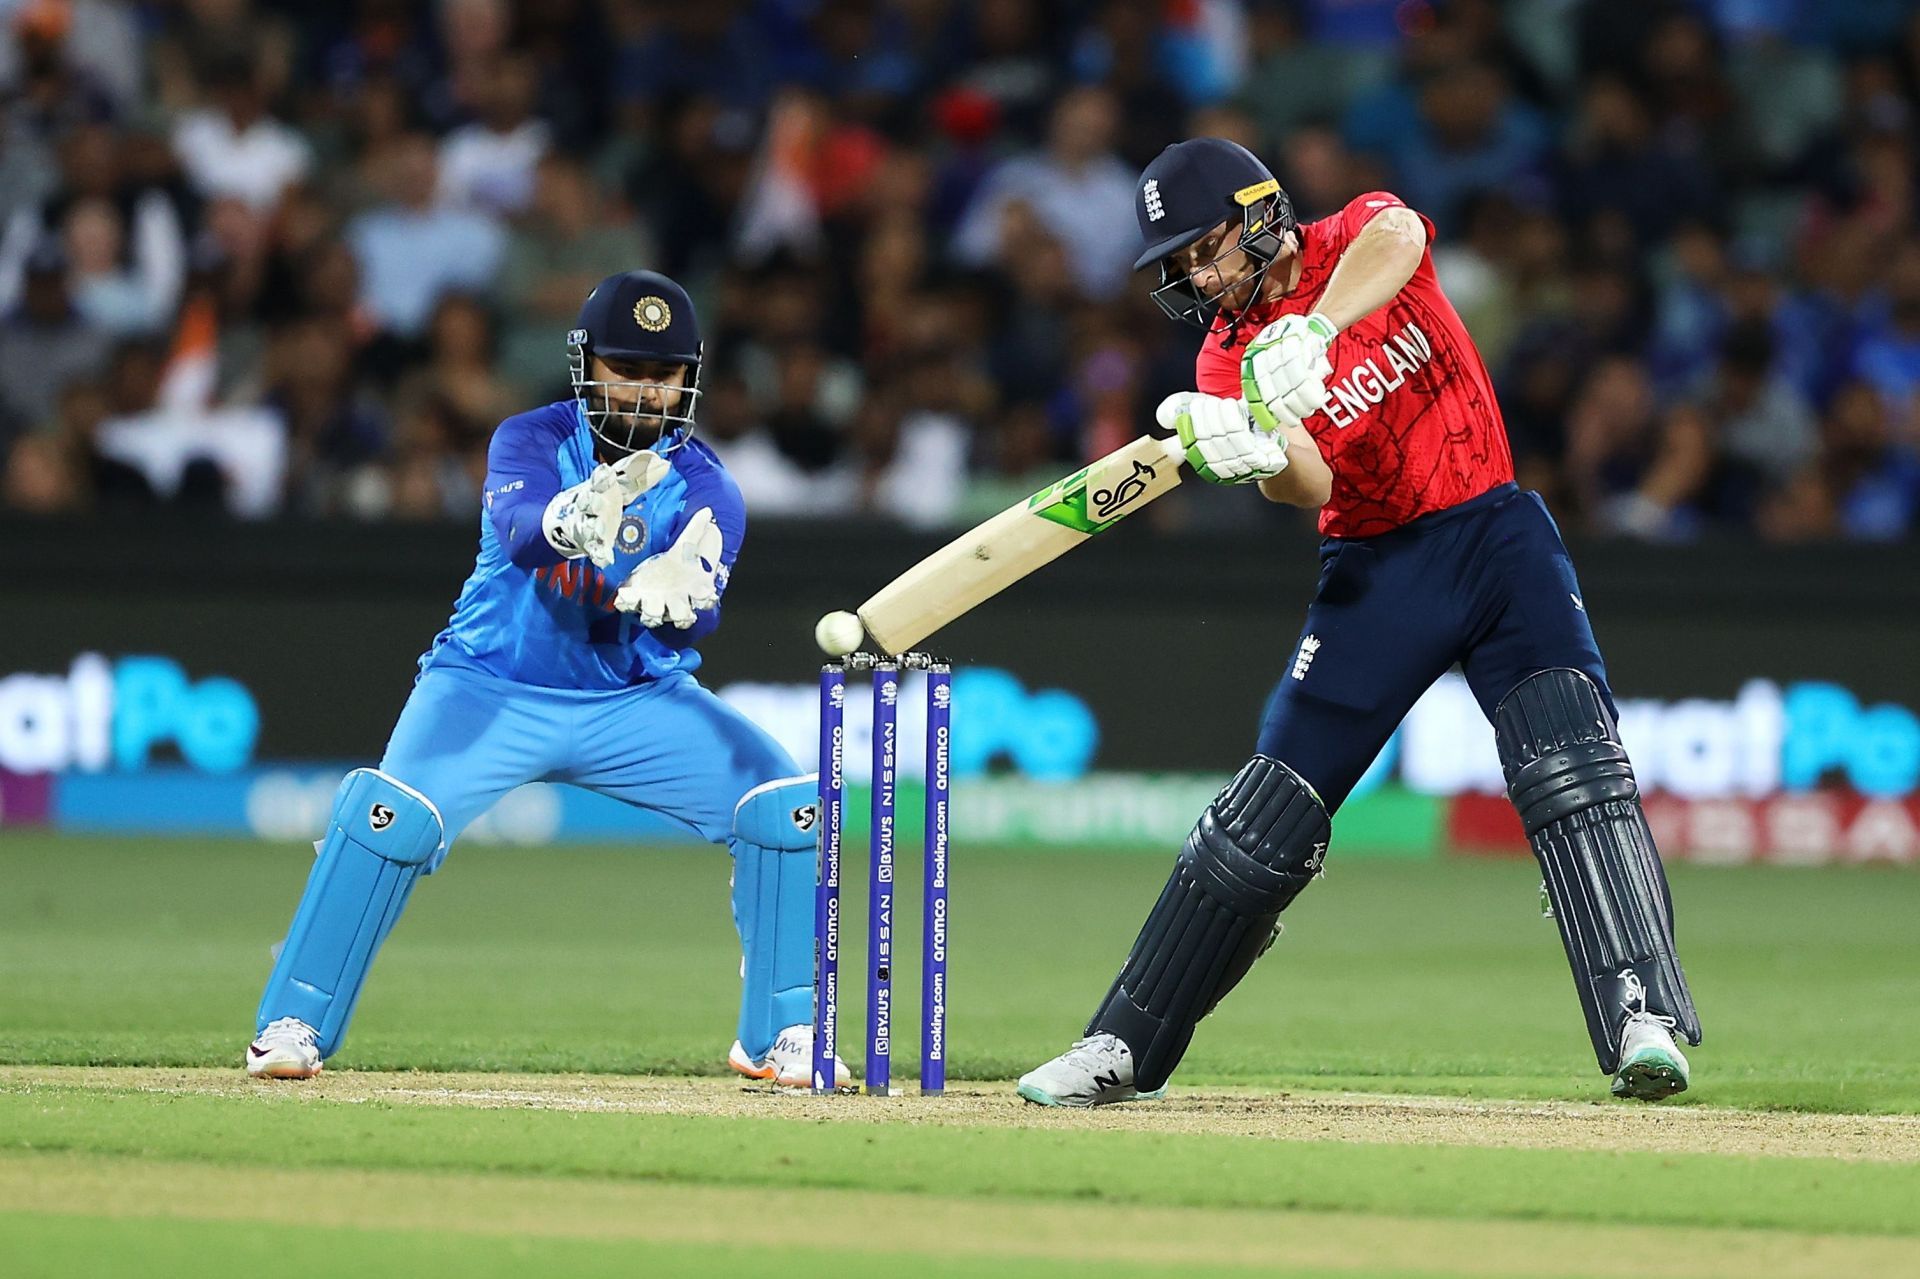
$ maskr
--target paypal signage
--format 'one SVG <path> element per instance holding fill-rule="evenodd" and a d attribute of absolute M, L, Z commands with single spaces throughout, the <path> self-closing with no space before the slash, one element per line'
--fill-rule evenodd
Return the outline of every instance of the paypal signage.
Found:
<path fill-rule="evenodd" d="M 1752 679 L 1730 700 L 1691 698 L 1675 700 L 1625 699 L 1619 703 L 1619 728 L 1643 790 L 1662 791 L 1687 798 L 1754 797 L 1811 789 L 1825 782 L 1842 782 L 1869 798 L 1898 798 L 1920 791 L 1920 715 L 1893 702 L 1868 705 L 1838 684 L 1810 681 L 1782 685 Z M 1463 678 L 1450 674 L 1418 702 L 1369 774 L 1375 783 L 1396 769 L 1412 789 L 1431 794 L 1502 790 L 1503 781 L 1491 731 Z"/>
<path fill-rule="evenodd" d="M 65 675 L 20 673 L 0 678 L 0 768 L 17 774 L 142 769 L 160 747 L 172 746 L 192 769 L 215 773 L 236 770 L 251 760 L 261 721 L 254 696 L 239 682 L 219 675 L 193 680 L 179 662 L 163 656 L 137 655 L 112 658 L 88 652 L 77 657 Z"/>
<path fill-rule="evenodd" d="M 972 777 L 1002 768 L 1037 781 L 1073 781 L 1091 771 L 1100 738 L 1097 718 L 1084 699 L 1064 689 L 1028 689 L 1015 674 L 1000 668 L 961 666 L 953 674 L 952 766 L 955 777 Z M 806 768 L 817 766 L 818 690 L 814 684 L 734 683 L 717 690 L 721 697 L 768 731 Z M 850 780 L 867 781 L 870 767 L 871 701 L 862 676 L 849 677 L 845 721 L 845 762 Z M 925 709 L 924 676 L 910 672 L 903 677 L 899 702 L 902 771 L 909 776 L 921 776 Z"/>

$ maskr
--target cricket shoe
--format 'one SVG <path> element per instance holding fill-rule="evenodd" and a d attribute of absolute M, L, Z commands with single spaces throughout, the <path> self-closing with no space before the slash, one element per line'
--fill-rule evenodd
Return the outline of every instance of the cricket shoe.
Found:
<path fill-rule="evenodd" d="M 300 1079 L 310 1078 L 320 1073 L 323 1067 L 321 1056 L 315 1042 L 316 1031 L 300 1019 L 288 1017 L 271 1022 L 250 1045 L 245 1056 L 245 1067 L 249 1075 L 257 1078 Z"/>
<path fill-rule="evenodd" d="M 1145 1093 L 1134 1088 L 1134 1064 L 1130 1049 L 1114 1034 L 1100 1033 L 1076 1041 L 1068 1051 L 1021 1077 L 1017 1093 L 1028 1102 L 1046 1106 L 1082 1108 L 1129 1101 L 1159 1099 L 1165 1096 L 1165 1087 Z"/>
<path fill-rule="evenodd" d="M 1689 1066 L 1672 1033 L 1672 1020 L 1640 1010 L 1630 1015 L 1622 1026 L 1620 1064 L 1611 1087 L 1612 1095 L 1650 1101 L 1662 1100 L 1683 1091 L 1689 1086 Z"/>
<path fill-rule="evenodd" d="M 748 1078 L 770 1082 L 782 1087 L 802 1089 L 812 1087 L 814 1029 L 811 1024 L 802 1023 L 788 1027 L 780 1032 L 766 1056 L 756 1061 L 748 1055 L 738 1040 L 734 1042 L 728 1056 L 728 1064 L 735 1071 Z M 837 1055 L 834 1059 L 835 1090 L 850 1087 L 853 1082 L 850 1070 Z"/>

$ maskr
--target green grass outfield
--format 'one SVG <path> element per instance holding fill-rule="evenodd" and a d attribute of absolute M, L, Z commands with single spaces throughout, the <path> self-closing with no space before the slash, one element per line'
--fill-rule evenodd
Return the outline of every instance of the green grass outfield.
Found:
<path fill-rule="evenodd" d="M 957 848 L 953 892 L 952 1096 L 812 1099 L 747 1091 L 720 1077 L 738 988 L 724 853 L 675 849 L 506 851 L 464 847 L 420 891 L 374 974 L 349 1043 L 317 1085 L 246 1085 L 237 1068 L 260 987 L 311 859 L 299 848 L 236 842 L 88 840 L 0 834 L 0 1270 L 10 1274 L 196 1274 L 299 1256 L 348 1273 L 717 1273 L 786 1263 L 850 1274 L 1228 1273 L 1617 1275 L 1627 1265 L 1672 1274 L 1920 1273 L 1920 877 L 1901 870 L 1676 870 L 1681 943 L 1707 1028 L 1692 1093 L 1655 1109 L 1612 1102 L 1592 1064 L 1554 929 L 1537 914 L 1537 879 L 1523 863 L 1340 862 L 1287 914 L 1288 934 L 1198 1037 L 1169 1104 L 1063 1116 L 1014 1103 L 1010 1077 L 1065 1046 L 1103 990 L 1166 871 L 1167 857 Z M 860 1055 L 863 886 L 850 886 L 844 1044 Z M 895 1079 L 912 1079 L 917 1041 L 917 970 L 900 965 Z M 904 919 L 917 922 L 917 885 L 903 877 Z"/>

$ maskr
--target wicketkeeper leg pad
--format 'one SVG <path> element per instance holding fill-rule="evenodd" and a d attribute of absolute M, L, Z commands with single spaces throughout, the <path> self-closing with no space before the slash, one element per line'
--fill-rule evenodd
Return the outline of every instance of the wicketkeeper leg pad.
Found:
<path fill-rule="evenodd" d="M 1186 842 L 1173 871 L 1103 1005 L 1089 1023 L 1087 1034 L 1113 1033 L 1129 1046 L 1134 1058 L 1136 1087 L 1144 1092 L 1161 1088 L 1184 1054 L 1196 1025 L 1245 975 L 1274 940 L 1279 915 L 1320 871 L 1329 839 L 1329 818 L 1314 790 L 1284 763 L 1256 754 L 1210 804 Z"/>
<path fill-rule="evenodd" d="M 814 919 L 818 837 L 817 774 L 771 780 L 747 793 L 736 807 L 731 845 L 734 858 L 733 911 L 744 954 L 742 1000 L 737 1034 L 743 1049 L 756 1061 L 764 1058 L 781 1029 L 814 1020 Z"/>
<path fill-rule="evenodd" d="M 1691 1044 L 1701 1042 L 1698 1015 L 1675 949 L 1670 893 L 1640 802 L 1632 769 L 1601 691 L 1588 675 L 1573 669 L 1549 669 L 1526 678 L 1504 697 L 1494 713 L 1496 738 L 1509 793 L 1541 867 L 1601 1070 L 1612 1074 L 1618 1067 L 1620 1031 L 1628 1014 L 1642 1010 L 1670 1020 Z"/>
<path fill-rule="evenodd" d="M 444 823 L 433 803 L 417 791 L 378 769 L 359 769 L 347 774 L 338 790 L 331 820 L 286 940 L 259 1006 L 257 1030 L 282 1017 L 296 1017 L 316 1029 L 316 1044 L 323 1057 L 332 1054 L 343 1039 L 373 958 L 403 909 L 414 883 L 444 844 Z"/>

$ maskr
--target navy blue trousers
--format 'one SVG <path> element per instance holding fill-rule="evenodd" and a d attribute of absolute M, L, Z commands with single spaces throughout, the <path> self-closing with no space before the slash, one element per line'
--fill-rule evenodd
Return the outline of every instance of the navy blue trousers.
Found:
<path fill-rule="evenodd" d="M 1558 530 L 1539 496 L 1508 483 L 1453 508 L 1426 515 L 1386 534 L 1364 539 L 1325 539 L 1319 581 L 1301 636 L 1268 702 L 1258 742 L 1259 752 L 1287 763 L 1313 785 L 1330 813 L 1340 806 L 1418 698 L 1457 662 L 1488 719 L 1508 692 L 1528 675 L 1559 666 L 1581 670 L 1595 680 L 1611 708 L 1611 694 L 1572 564 Z"/>

